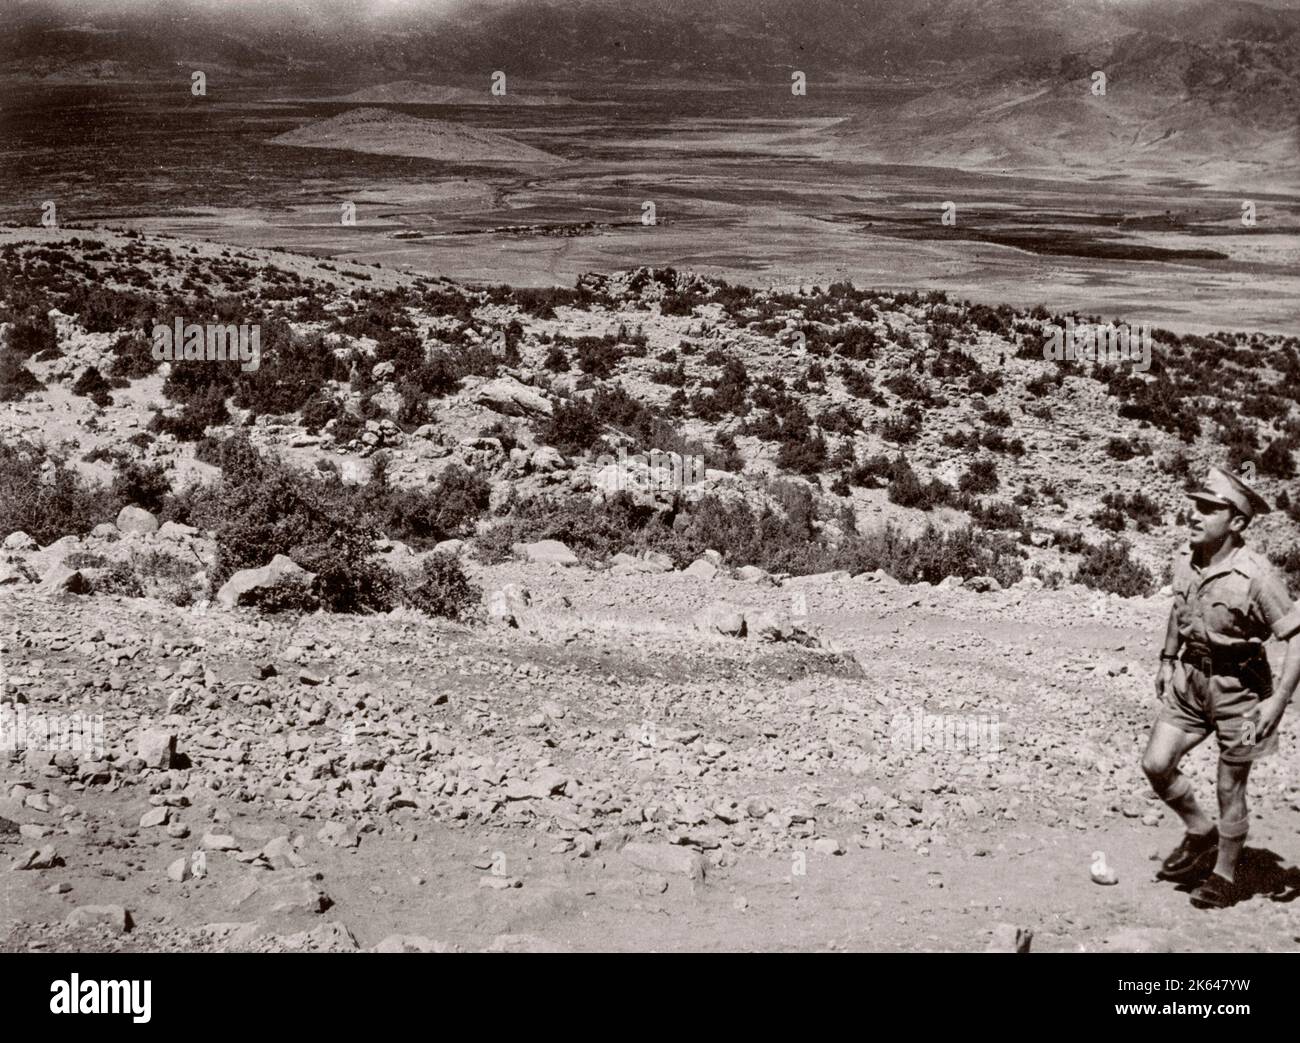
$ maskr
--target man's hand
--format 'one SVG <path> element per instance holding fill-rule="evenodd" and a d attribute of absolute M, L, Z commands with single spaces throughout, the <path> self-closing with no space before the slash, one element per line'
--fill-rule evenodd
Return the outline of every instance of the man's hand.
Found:
<path fill-rule="evenodd" d="M 1287 708 L 1288 702 L 1277 693 L 1259 703 L 1259 716 L 1256 743 L 1262 742 L 1275 732 Z"/>
<path fill-rule="evenodd" d="M 1155 680 L 1155 688 L 1157 696 L 1161 701 L 1165 701 L 1172 692 L 1172 686 L 1175 666 L 1174 662 L 1162 659 Z"/>

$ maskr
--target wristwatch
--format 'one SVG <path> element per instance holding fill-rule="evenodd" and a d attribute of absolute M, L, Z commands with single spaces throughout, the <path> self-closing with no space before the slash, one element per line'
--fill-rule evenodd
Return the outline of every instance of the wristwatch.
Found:
<path fill-rule="evenodd" d="M 1170 654 L 1162 651 L 1159 658 L 1163 662 L 1176 662 L 1179 658 L 1177 653 Z"/>

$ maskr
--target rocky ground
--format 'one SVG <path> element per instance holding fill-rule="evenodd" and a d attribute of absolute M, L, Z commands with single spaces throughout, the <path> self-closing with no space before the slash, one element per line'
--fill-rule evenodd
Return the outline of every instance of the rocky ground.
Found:
<path fill-rule="evenodd" d="M 1244 871 L 1253 896 L 1228 912 L 1199 913 L 1177 889 L 1154 881 L 1155 858 L 1176 844 L 1180 829 L 1153 797 L 1137 765 L 1154 708 L 1150 674 L 1167 602 L 1028 588 L 981 592 L 836 575 L 777 582 L 521 563 L 469 569 L 513 621 L 466 627 L 411 615 L 286 617 L 7 585 L 3 605 L 7 711 L 51 719 L 103 715 L 103 751 L 10 753 L 0 764 L 1 948 L 53 950 L 808 950 L 974 950 L 1014 947 L 1017 928 L 1033 931 L 1033 950 L 1291 950 L 1297 941 L 1295 831 L 1300 822 L 1293 733 L 1252 776 L 1253 827 Z M 1205 745 L 1190 756 L 1189 771 L 1204 799 L 1213 801 L 1213 751 Z M 796 624 L 729 637 L 717 631 L 729 605 L 743 618 Z M 1115 887 L 1092 882 L 1098 851 L 1119 876 Z M 931 730 L 914 712 L 945 716 L 969 732 Z"/>
<path fill-rule="evenodd" d="M 1156 589 L 1182 530 L 1185 482 L 1232 450 L 1259 452 L 1264 492 L 1282 507 L 1250 530 L 1254 542 L 1295 564 L 1296 507 L 1284 504 L 1300 422 L 1290 414 L 1300 349 L 1292 338 L 1165 339 L 1159 392 L 1216 420 L 1188 440 L 1122 411 L 1143 388 L 1048 366 L 1036 349 L 1044 314 L 989 312 L 907 295 L 814 290 L 778 299 L 663 270 L 589 277 L 545 318 L 540 299 L 306 258 L 104 233 L 102 242 L 14 229 L 0 234 L 9 387 L 0 417 L 0 448 L 40 443 L 39 465 L 12 471 L 0 553 L 0 894 L 0 949 L 87 949 L 772 949 L 981 950 L 1030 943 L 1036 951 L 1294 949 L 1300 874 L 1291 863 L 1300 805 L 1292 736 L 1253 772 L 1253 832 L 1242 872 L 1250 900 L 1210 915 L 1152 876 L 1181 829 L 1150 792 L 1138 764 L 1155 707 L 1151 681 L 1169 590 L 1129 600 L 1070 582 L 1106 494 L 1143 492 L 1148 504 L 1110 521 L 1154 581 L 1104 589 Z M 174 494 L 219 475 L 197 439 L 238 430 L 266 457 L 358 485 L 384 460 L 388 480 L 431 512 L 452 463 L 483 478 L 486 502 L 430 534 L 393 511 L 370 556 L 409 582 L 438 554 L 452 554 L 480 590 L 462 623 L 403 609 L 374 615 L 256 614 L 250 603 L 308 582 L 302 540 L 267 544 L 304 518 L 261 519 L 262 558 L 228 577 L 217 560 L 244 518 L 219 514 L 211 529 Z M 238 316 L 293 302 L 295 364 L 269 353 L 245 407 L 180 438 L 166 425 L 200 399 L 169 401 L 164 368 L 130 371 L 95 402 L 91 371 L 114 374 L 147 299 L 206 315 L 217 299 L 192 288 L 214 286 Z M 777 550 L 900 526 L 920 539 L 976 521 L 975 546 L 1014 537 L 1017 568 L 998 581 L 958 562 L 939 586 L 901 583 L 858 557 L 861 574 L 782 575 L 794 557 L 755 557 L 732 528 L 698 528 L 677 494 L 809 514 Z M 700 538 L 680 561 L 616 528 L 588 546 L 572 527 L 501 530 L 514 498 L 595 503 L 620 491 Z M 972 459 L 997 460 L 996 499 L 901 503 L 865 462 L 904 450 L 922 480 L 961 485 Z M 616 386 L 628 392 L 591 446 L 559 450 L 547 422 Z M 726 465 L 665 484 L 635 455 L 663 434 Z M 330 378 L 287 413 L 267 412 L 317 350 L 351 358 L 349 379 Z M 429 422 L 397 421 L 435 358 L 468 370 L 421 404 Z M 172 491 L 162 518 L 138 505 L 129 468 L 157 469 Z M 826 469 L 795 478 L 789 449 L 825 439 Z M 85 489 L 80 516 L 55 461 L 123 492 Z M 1213 744 L 1188 758 L 1203 800 L 1213 801 Z M 635 437 L 609 420 L 629 403 L 655 407 L 622 423 Z M 312 402 L 336 414 L 311 431 L 304 416 Z M 1218 413 L 1199 391 L 1213 365 Z M 487 349 L 511 331 L 517 355 Z"/>

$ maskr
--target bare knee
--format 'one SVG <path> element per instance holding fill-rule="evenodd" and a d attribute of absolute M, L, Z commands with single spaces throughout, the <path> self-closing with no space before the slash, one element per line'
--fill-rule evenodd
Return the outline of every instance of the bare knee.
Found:
<path fill-rule="evenodd" d="M 1162 756 L 1149 750 L 1143 756 L 1141 764 L 1142 770 L 1157 792 L 1170 780 L 1176 769 L 1177 763 L 1175 759 Z"/>

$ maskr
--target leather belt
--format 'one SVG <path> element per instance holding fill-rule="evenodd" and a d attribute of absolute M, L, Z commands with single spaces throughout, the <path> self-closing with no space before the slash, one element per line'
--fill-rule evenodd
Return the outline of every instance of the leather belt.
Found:
<path fill-rule="evenodd" d="M 1230 676 L 1242 672 L 1263 660 L 1262 648 L 1255 646 L 1245 653 L 1235 653 L 1194 648 L 1185 648 L 1179 658 L 1186 664 L 1194 667 L 1204 673 Z"/>

